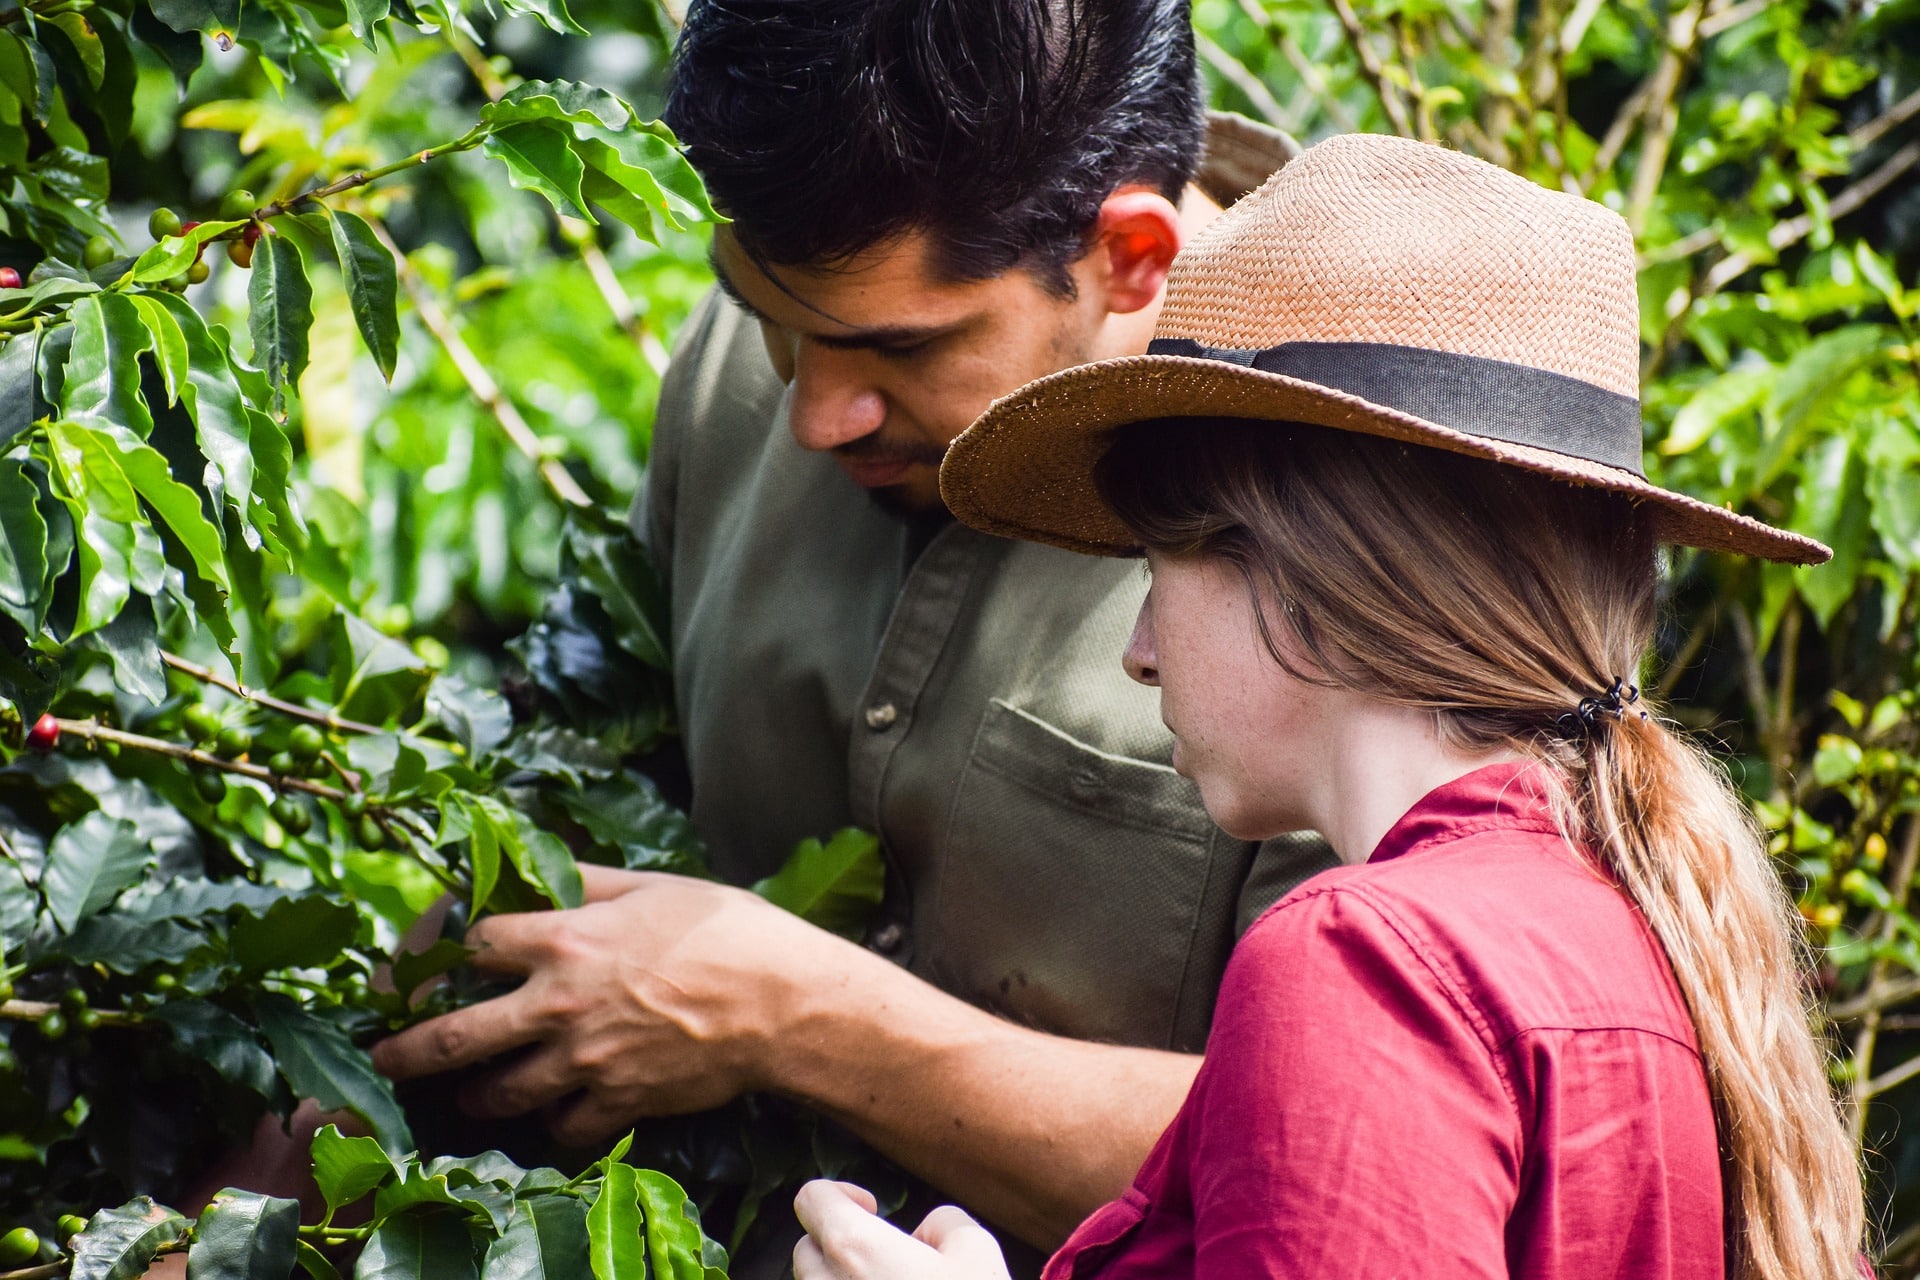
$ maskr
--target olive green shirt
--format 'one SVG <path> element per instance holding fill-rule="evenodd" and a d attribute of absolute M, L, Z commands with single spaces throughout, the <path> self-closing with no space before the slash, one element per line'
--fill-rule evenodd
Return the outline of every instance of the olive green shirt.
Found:
<path fill-rule="evenodd" d="M 951 521 L 908 520 L 881 510 L 827 455 L 802 450 L 788 430 L 786 389 L 771 370 L 755 320 L 714 293 L 684 326 L 661 396 L 646 492 L 634 518 L 665 573 L 670 598 L 676 700 L 692 782 L 692 815 L 717 873 L 743 884 L 772 872 L 797 840 L 852 824 L 879 832 L 891 871 L 889 900 L 868 941 L 938 987 L 1012 1020 L 1070 1037 L 1192 1052 L 1203 1048 L 1218 984 L 1236 937 L 1268 904 L 1334 859 L 1317 836 L 1286 837 L 1255 846 L 1223 835 L 1207 818 L 1194 785 L 1174 772 L 1156 693 L 1129 680 L 1120 661 L 1147 583 L 1142 566 L 987 536 Z M 1223 204 L 1258 184 L 1292 154 L 1292 142 L 1247 120 L 1215 119 L 1200 185 Z"/>

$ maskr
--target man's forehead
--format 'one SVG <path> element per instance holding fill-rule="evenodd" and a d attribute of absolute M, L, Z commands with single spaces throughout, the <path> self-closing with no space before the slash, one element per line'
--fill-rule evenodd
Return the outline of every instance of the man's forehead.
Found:
<path fill-rule="evenodd" d="M 856 336 L 865 342 L 905 340 L 966 323 L 999 292 L 997 280 L 951 283 L 930 271 L 925 239 L 917 233 L 901 237 L 842 262 L 820 267 L 790 267 L 759 261 L 724 226 L 716 231 L 710 257 L 721 288 L 746 308 L 783 327 L 825 338 Z"/>

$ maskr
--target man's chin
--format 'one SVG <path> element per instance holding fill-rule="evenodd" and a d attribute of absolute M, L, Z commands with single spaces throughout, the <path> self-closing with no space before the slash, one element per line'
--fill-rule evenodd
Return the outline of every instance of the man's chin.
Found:
<path fill-rule="evenodd" d="M 938 495 L 936 482 L 932 486 L 910 482 L 867 488 L 868 498 L 880 509 L 890 515 L 901 518 L 915 518 L 944 513 L 945 508 Z"/>

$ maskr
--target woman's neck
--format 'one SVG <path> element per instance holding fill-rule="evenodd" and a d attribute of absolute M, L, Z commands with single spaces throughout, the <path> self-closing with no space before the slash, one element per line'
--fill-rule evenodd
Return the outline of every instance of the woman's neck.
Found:
<path fill-rule="evenodd" d="M 1333 722 L 1339 726 L 1314 748 L 1323 765 L 1311 804 L 1313 822 L 1345 864 L 1365 863 L 1389 830 L 1420 800 L 1434 789 L 1487 765 L 1525 759 L 1519 752 L 1505 748 L 1488 751 L 1462 751 L 1442 739 L 1433 713 L 1386 704 L 1351 693 L 1340 700 L 1350 703 Z"/>

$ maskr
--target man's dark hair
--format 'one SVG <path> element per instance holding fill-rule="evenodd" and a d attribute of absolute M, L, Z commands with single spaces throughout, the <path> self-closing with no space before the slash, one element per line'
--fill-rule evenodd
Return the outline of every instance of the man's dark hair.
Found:
<path fill-rule="evenodd" d="M 1187 0 L 699 0 L 690 8 L 675 53 L 665 116 L 749 253 L 782 266 L 830 264 L 909 232 L 928 231 L 936 270 L 955 280 L 986 279 L 1020 266 L 1031 270 L 1056 293 L 1072 294 L 1068 265 L 1083 255 L 1099 206 L 1118 186 L 1140 182 L 1176 201 L 1197 164 L 1205 128 Z"/>

